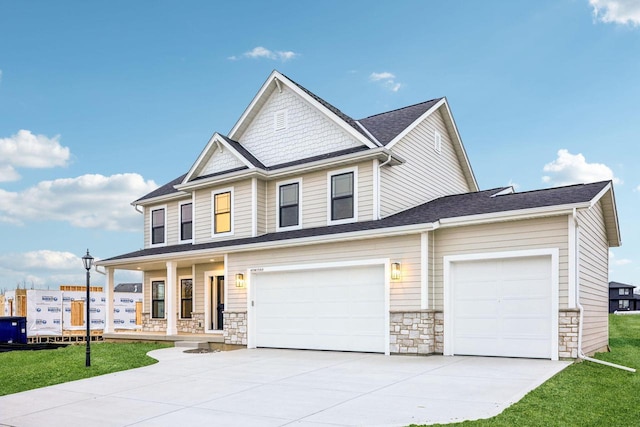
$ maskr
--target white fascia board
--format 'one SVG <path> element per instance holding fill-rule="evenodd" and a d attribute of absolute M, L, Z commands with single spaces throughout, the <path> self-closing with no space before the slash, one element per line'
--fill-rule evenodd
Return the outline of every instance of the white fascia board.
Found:
<path fill-rule="evenodd" d="M 590 208 L 596 204 L 608 193 L 610 198 L 609 202 L 611 203 L 611 209 L 616 229 L 615 230 L 615 234 L 616 240 L 612 242 L 612 246 L 617 247 L 621 246 L 621 238 L 619 222 L 617 211 L 617 208 L 613 186 L 611 182 L 608 183 L 591 201 Z"/>
<path fill-rule="evenodd" d="M 476 187 L 471 191 L 479 191 L 479 187 L 476 179 L 465 148 L 461 138 L 459 132 L 458 128 L 452 113 L 447 100 L 445 96 L 444 101 L 445 101 L 444 106 L 446 109 L 447 114 L 452 124 L 457 144 L 460 148 L 465 163 L 464 165 L 473 181 L 473 185 Z"/>
<path fill-rule="evenodd" d="M 263 177 L 267 175 L 264 172 L 258 169 L 243 169 L 231 173 L 190 182 L 189 183 L 176 185 L 174 188 L 183 191 L 192 191 L 200 188 L 211 187 L 213 184 L 218 185 L 227 183 L 231 181 L 237 181 L 258 176 L 259 177 Z"/>
<path fill-rule="evenodd" d="M 255 166 L 229 144 L 228 144 L 224 138 L 223 139 L 217 131 L 212 136 L 194 164 L 192 166 L 182 182 L 182 184 L 188 183 L 195 173 L 198 168 L 204 160 L 212 148 L 214 144 L 220 144 L 230 151 L 246 166 L 250 169 L 256 168 Z"/>
<path fill-rule="evenodd" d="M 236 134 L 242 126 L 247 118 L 254 109 L 256 105 L 270 86 L 275 83 L 275 78 L 282 76 L 277 70 L 273 70 L 245 110 L 228 134 L 230 139 L 236 140 Z"/>
<path fill-rule="evenodd" d="M 443 98 L 435 104 L 424 113 L 412 123 L 408 126 L 399 134 L 391 141 L 385 146 L 390 149 L 398 142 L 403 138 L 412 130 L 419 124 L 428 117 L 441 106 L 445 103 L 445 98 Z"/>
<path fill-rule="evenodd" d="M 373 134 L 371 134 L 367 128 L 357 120 L 354 120 L 355 122 L 367 135 L 368 136 L 379 146 L 383 146 L 383 144 L 378 141 Z"/>
<path fill-rule="evenodd" d="M 186 260 L 196 257 L 208 257 L 257 250 L 284 248 L 294 246 L 303 246 L 327 243 L 332 243 L 376 238 L 389 237 L 426 232 L 437 228 L 435 224 L 426 223 L 412 225 L 351 232 L 282 240 L 247 244 L 228 247 L 212 248 L 176 253 L 170 253 L 110 261 L 99 261 L 95 265 L 106 266 L 138 265 L 147 262 L 154 262 L 170 260 L 175 261 Z"/>
<path fill-rule="evenodd" d="M 497 222 L 520 220 L 525 219 L 572 214 L 574 208 L 578 209 L 588 207 L 590 202 L 582 203 L 562 205 L 500 212 L 449 218 L 440 219 L 438 222 L 441 228 Z"/>

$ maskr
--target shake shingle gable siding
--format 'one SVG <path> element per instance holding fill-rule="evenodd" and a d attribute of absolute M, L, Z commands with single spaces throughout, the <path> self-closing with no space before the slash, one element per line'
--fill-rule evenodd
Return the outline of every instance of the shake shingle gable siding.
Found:
<path fill-rule="evenodd" d="M 445 219 L 492 213 L 515 211 L 526 209 L 566 205 L 588 202 L 594 199 L 611 181 L 604 181 L 596 183 L 575 185 L 527 192 L 496 195 L 509 187 L 499 188 L 470 193 L 442 197 L 380 220 L 366 221 L 346 224 L 271 233 L 255 237 L 197 244 L 186 244 L 145 249 L 111 258 L 104 261 L 129 259 L 166 254 L 230 247 L 327 235 L 337 235 L 345 233 L 432 223 Z"/>
<path fill-rule="evenodd" d="M 443 98 L 438 98 L 409 106 L 371 116 L 358 120 L 381 144 L 386 145 Z"/>

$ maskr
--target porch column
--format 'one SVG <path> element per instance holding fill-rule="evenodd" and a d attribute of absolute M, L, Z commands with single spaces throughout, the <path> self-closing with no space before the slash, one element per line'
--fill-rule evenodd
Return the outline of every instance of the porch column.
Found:
<path fill-rule="evenodd" d="M 177 269 L 177 264 L 172 261 L 166 262 L 167 272 L 166 286 L 165 288 L 166 308 L 165 313 L 167 321 L 167 326 L 166 335 L 177 335 L 177 318 L 176 291 Z"/>
<path fill-rule="evenodd" d="M 114 268 L 105 267 L 106 274 L 105 293 L 105 324 L 103 329 L 103 333 L 114 333 L 113 315 L 114 311 Z"/>

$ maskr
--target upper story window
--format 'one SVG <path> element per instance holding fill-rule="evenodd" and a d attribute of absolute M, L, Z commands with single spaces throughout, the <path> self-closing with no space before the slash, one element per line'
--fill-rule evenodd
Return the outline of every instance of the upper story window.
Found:
<path fill-rule="evenodd" d="M 328 176 L 329 198 L 328 202 L 329 210 L 329 223 L 332 224 L 342 223 L 355 221 L 357 217 L 357 169 L 351 169 L 332 172 Z"/>
<path fill-rule="evenodd" d="M 188 203 L 184 203 L 180 205 L 180 240 L 185 241 L 192 240 L 193 230 L 193 220 L 192 203 L 190 202 Z"/>
<path fill-rule="evenodd" d="M 277 215 L 277 229 L 299 228 L 301 224 L 300 196 L 301 180 L 296 180 L 294 181 L 289 181 L 277 184 L 277 204 L 278 208 Z"/>
<path fill-rule="evenodd" d="M 619 295 L 630 295 L 630 289 L 628 288 L 619 288 Z"/>
<path fill-rule="evenodd" d="M 160 208 L 158 209 L 153 209 L 151 212 L 151 244 L 153 245 L 164 244 L 166 241 L 166 229 L 165 225 L 166 221 L 165 208 Z"/>
<path fill-rule="evenodd" d="M 151 310 L 152 318 L 165 318 L 165 308 L 164 304 L 165 296 L 165 281 L 152 281 L 152 308 Z"/>
<path fill-rule="evenodd" d="M 213 192 L 213 228 L 214 234 L 231 233 L 233 230 L 233 219 L 232 215 L 233 197 L 233 191 L 229 189 Z"/>

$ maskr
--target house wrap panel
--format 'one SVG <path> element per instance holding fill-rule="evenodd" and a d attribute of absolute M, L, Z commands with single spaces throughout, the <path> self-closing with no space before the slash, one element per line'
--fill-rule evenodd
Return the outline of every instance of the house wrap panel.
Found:
<path fill-rule="evenodd" d="M 579 268 L 578 277 L 580 288 L 580 302 L 584 309 L 584 318 L 582 342 L 582 348 L 585 354 L 591 354 L 608 345 L 608 244 L 601 202 L 599 202 L 590 209 L 578 211 L 579 229 L 579 257 L 578 264 Z"/>
<path fill-rule="evenodd" d="M 232 311 L 247 311 L 247 287 L 241 288 L 235 287 L 235 274 L 240 273 L 247 274 L 248 269 L 272 266 L 280 266 L 386 258 L 390 258 L 394 262 L 401 262 L 402 276 L 401 280 L 391 282 L 390 291 L 390 310 L 420 310 L 420 267 L 420 234 L 411 235 L 372 239 L 368 239 L 335 243 L 236 253 L 228 256 L 228 309 Z"/>
<path fill-rule="evenodd" d="M 398 166 L 381 168 L 380 180 L 381 202 L 381 216 L 385 217 L 406 209 L 445 195 L 461 193 L 472 191 L 468 185 L 461 167 L 459 158 L 454 149 L 449 133 L 439 109 L 433 113 L 414 128 L 405 137 L 392 147 L 392 151 L 407 161 L 403 164 Z M 439 154 L 434 148 L 434 131 L 441 133 L 442 148 Z"/>
<path fill-rule="evenodd" d="M 551 217 L 487 224 L 463 226 L 453 228 L 442 228 L 430 233 L 430 256 L 436 256 L 432 268 L 433 279 L 435 283 L 435 297 L 428 307 L 443 310 L 443 256 L 453 255 L 498 252 L 551 248 L 559 248 L 559 308 L 568 308 L 568 222 L 566 216 Z M 436 251 L 431 251 L 433 243 Z"/>
<path fill-rule="evenodd" d="M 236 139 L 259 160 L 267 166 L 271 166 L 323 154 L 360 146 L 363 144 L 357 141 L 313 106 L 283 84 L 282 91 L 274 90 L 249 125 L 244 133 Z M 275 130 L 275 113 L 286 111 L 285 129 Z"/>

